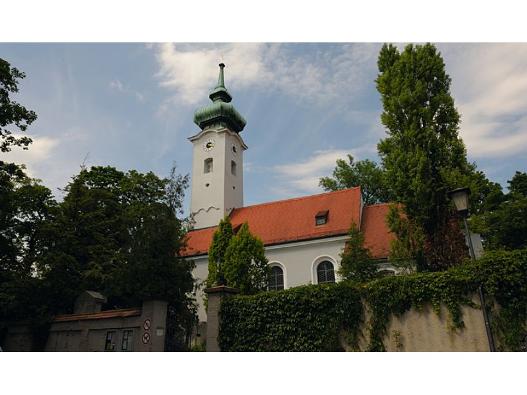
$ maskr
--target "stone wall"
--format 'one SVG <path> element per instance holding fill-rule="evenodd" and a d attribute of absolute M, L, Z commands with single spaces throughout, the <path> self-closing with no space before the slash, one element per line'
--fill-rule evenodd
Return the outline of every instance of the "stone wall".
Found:
<path fill-rule="evenodd" d="M 472 299 L 476 308 L 465 306 L 461 307 L 463 320 L 465 327 L 461 329 L 454 328 L 449 318 L 449 313 L 445 307 L 441 307 L 439 315 L 430 306 L 426 306 L 421 309 L 412 309 L 400 316 L 392 316 L 387 326 L 386 337 L 382 340 L 387 351 L 428 352 L 437 352 L 441 351 L 452 352 L 463 351 L 468 352 L 489 351 L 489 345 L 482 310 L 478 308 L 479 304 L 479 297 L 475 294 Z M 218 346 L 217 341 L 219 330 L 219 310 L 223 299 L 237 292 L 229 288 L 229 292 L 225 292 L 225 287 L 215 287 L 205 291 L 209 294 L 207 340 L 207 351 L 221 351 Z M 359 351 L 366 351 L 370 342 L 368 330 L 368 324 L 370 316 L 366 305 L 364 323 L 359 331 Z M 346 344 L 346 337 L 343 333 L 341 337 L 341 346 L 348 351 L 354 351 L 350 345 Z"/>
<path fill-rule="evenodd" d="M 96 310 L 88 313 L 83 312 L 55 317 L 50 327 L 49 334 L 44 351 L 164 351 L 165 345 L 167 303 L 163 301 L 145 301 L 140 309 L 130 309 L 99 311 L 86 303 L 78 303 L 77 306 L 89 306 L 89 310 Z M 9 327 L 2 346 L 5 351 L 32 351 L 32 337 L 28 325 L 9 325 Z"/>
<path fill-rule="evenodd" d="M 431 306 L 426 306 L 420 310 L 412 309 L 400 316 L 392 316 L 387 329 L 387 334 L 383 341 L 387 351 L 428 352 L 446 351 L 451 352 L 463 351 L 468 352 L 489 351 L 489 345 L 482 310 L 465 306 L 461 308 L 465 327 L 461 329 L 456 329 L 452 327 L 447 309 L 442 307 L 439 315 L 432 310 Z M 369 340 L 366 325 L 363 325 L 362 334 L 359 344 L 360 350 L 366 350 Z M 479 299 L 474 295 L 473 302 L 479 306 Z M 366 309 L 366 323 L 369 317 Z M 345 348 L 350 349 L 347 345 L 343 344 Z"/>

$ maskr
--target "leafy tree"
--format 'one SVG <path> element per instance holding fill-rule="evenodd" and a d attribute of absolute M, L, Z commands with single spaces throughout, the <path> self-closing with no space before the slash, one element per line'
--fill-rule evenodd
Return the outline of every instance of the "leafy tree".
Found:
<path fill-rule="evenodd" d="M 208 258 L 208 275 L 206 283 L 207 287 L 210 287 L 216 284 L 224 274 L 222 266 L 225 262 L 225 254 L 234 234 L 231 222 L 229 217 L 226 217 L 220 221 L 218 228 L 214 233 L 211 245 L 209 249 Z"/>
<path fill-rule="evenodd" d="M 360 186 L 363 200 L 366 205 L 390 201 L 390 196 L 389 187 L 385 180 L 383 169 L 374 162 L 367 159 L 355 162 L 352 156 L 348 154 L 348 162 L 338 158 L 332 177 L 325 177 L 321 178 L 319 183 L 322 188 L 327 191 L 333 191 Z"/>
<path fill-rule="evenodd" d="M 353 222 L 348 234 L 349 238 L 346 242 L 345 248 L 341 254 L 341 266 L 339 270 L 339 274 L 343 279 L 361 282 L 366 282 L 376 277 L 377 269 L 375 264 L 368 249 L 364 247 L 364 235 Z"/>
<path fill-rule="evenodd" d="M 18 88 L 19 80 L 25 78 L 25 74 L 14 67 L 11 67 L 10 63 L 0 58 L 0 152 L 9 152 L 13 146 L 20 146 L 25 150 L 33 140 L 25 136 L 17 136 L 17 130 L 13 131 L 6 127 L 14 125 L 18 131 L 25 132 L 28 126 L 37 119 L 37 115 L 32 111 L 28 110 L 23 106 L 16 102 L 11 100 L 9 95 L 18 92 Z"/>
<path fill-rule="evenodd" d="M 397 236 L 391 241 L 389 257 L 391 263 L 403 271 L 407 273 L 417 270 L 421 271 L 424 265 L 424 235 L 422 229 L 412 220 L 407 217 L 400 206 L 393 204 L 390 207 L 386 220 L 390 230 Z"/>
<path fill-rule="evenodd" d="M 516 171 L 516 172 L 512 179 L 508 181 L 510 194 L 519 194 L 525 196 L 523 197 L 527 197 L 527 174 L 526 172 L 522 172 Z"/>
<path fill-rule="evenodd" d="M 464 186 L 469 187 L 471 192 L 469 199 L 470 211 L 472 215 L 478 215 L 498 208 L 505 199 L 505 197 L 500 184 L 489 180 L 483 172 L 477 169 L 475 163 L 468 163 L 461 171 L 454 169 L 448 174 L 446 174 L 448 184 L 454 188 Z"/>
<path fill-rule="evenodd" d="M 174 255 L 180 249 L 185 232 L 184 224 L 177 216 L 182 196 L 180 192 L 188 183 L 188 178 L 176 177 L 174 171 L 171 179 L 160 179 L 152 173 L 143 174 L 133 170 L 126 173 L 119 171 L 112 167 L 94 167 L 81 171 L 66 188 L 66 194 L 54 226 L 62 230 L 63 235 L 56 243 L 52 253 L 72 257 L 76 264 L 76 280 L 71 282 L 77 292 L 86 289 L 95 289 L 107 294 L 111 303 L 119 305 L 136 304 L 147 298 L 160 298 L 176 304 L 185 301 L 185 294 L 193 290 L 189 263 Z M 52 262 L 46 270 L 51 274 L 55 268 Z"/>
<path fill-rule="evenodd" d="M 23 320 L 28 321 L 32 329 L 36 330 L 46 324 L 50 317 L 47 294 L 38 269 L 37 264 L 47 253 L 49 246 L 49 224 L 55 214 L 57 205 L 53 198 L 49 189 L 39 184 L 37 180 L 27 177 L 21 168 L 16 167 L 16 172 L 12 174 L 0 171 L 0 199 L 1 203 L 0 218 L 0 335 L 5 328 L 8 322 L 15 320 Z"/>
<path fill-rule="evenodd" d="M 458 134 L 460 117 L 454 105 L 454 101 L 450 93 L 450 77 L 446 74 L 443 60 L 434 45 L 409 45 L 401 52 L 394 46 L 385 44 L 381 50 L 378 60 L 379 75 L 376 81 L 377 88 L 382 97 L 383 109 L 381 120 L 389 136 L 379 142 L 378 149 L 380 157 L 396 201 L 402 203 L 406 217 L 422 229 L 427 247 L 423 250 L 426 267 L 431 270 L 439 270 L 451 265 L 459 263 L 466 255 L 466 251 L 445 251 L 444 240 L 440 237 L 448 233 L 448 229 L 452 229 L 451 222 L 453 211 L 446 192 L 456 186 L 449 184 L 453 173 L 465 175 L 469 172 L 464 144 Z M 463 234 L 459 230 L 455 236 L 462 241 Z"/>
<path fill-rule="evenodd" d="M 244 223 L 241 227 L 238 232 L 230 241 L 224 257 L 223 269 L 226 281 L 228 285 L 239 289 L 242 294 L 253 294 L 267 289 L 269 274 L 268 260 L 265 256 L 263 242 L 259 239 L 251 234 L 247 223 Z"/>
<path fill-rule="evenodd" d="M 471 218 L 471 228 L 481 233 L 485 244 L 485 248 L 490 249 L 518 249 L 527 247 L 527 173 L 522 173 L 517 171 L 512 179 L 508 181 L 509 187 L 509 193 L 503 197 L 503 202 L 492 209 L 484 212 Z"/>

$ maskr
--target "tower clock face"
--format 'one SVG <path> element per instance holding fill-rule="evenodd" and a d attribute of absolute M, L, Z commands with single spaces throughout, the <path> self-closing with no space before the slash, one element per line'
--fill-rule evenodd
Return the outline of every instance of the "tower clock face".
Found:
<path fill-rule="evenodd" d="M 208 139 L 203 145 L 204 152 L 205 151 L 210 151 L 214 148 L 215 144 L 215 143 L 214 139 Z"/>

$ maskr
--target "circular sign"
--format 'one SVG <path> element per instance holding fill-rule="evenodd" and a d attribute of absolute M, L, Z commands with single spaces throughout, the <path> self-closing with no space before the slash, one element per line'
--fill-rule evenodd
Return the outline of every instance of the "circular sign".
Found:
<path fill-rule="evenodd" d="M 149 330 L 151 326 L 151 322 L 150 319 L 146 319 L 143 324 L 144 331 L 145 330 Z"/>
<path fill-rule="evenodd" d="M 150 334 L 148 333 L 143 333 L 142 337 L 142 341 L 144 345 L 145 344 L 149 343 L 150 339 Z"/>

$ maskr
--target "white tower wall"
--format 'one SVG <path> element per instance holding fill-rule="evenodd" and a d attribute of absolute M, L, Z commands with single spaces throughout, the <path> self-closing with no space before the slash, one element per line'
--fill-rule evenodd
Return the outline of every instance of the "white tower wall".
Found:
<path fill-rule="evenodd" d="M 209 128 L 188 139 L 193 143 L 193 157 L 191 186 L 191 211 L 194 221 L 194 228 L 198 229 L 217 225 L 219 221 L 231 212 L 233 208 L 243 207 L 243 152 L 247 147 L 239 135 L 226 128 Z M 212 172 L 205 173 L 205 160 L 210 158 L 213 162 Z M 209 141 L 213 141 L 214 146 L 208 151 L 203 148 Z M 236 163 L 236 174 L 232 174 L 231 160 Z"/>

